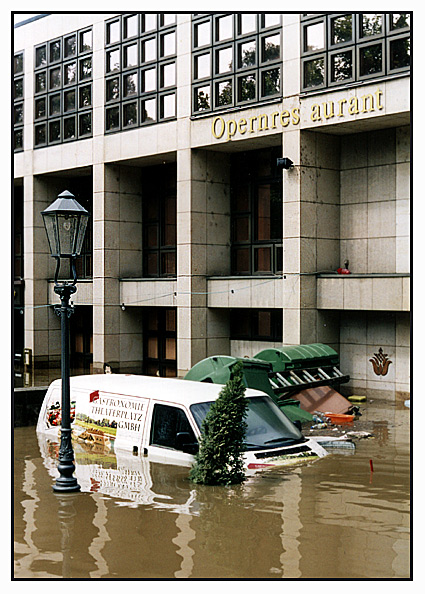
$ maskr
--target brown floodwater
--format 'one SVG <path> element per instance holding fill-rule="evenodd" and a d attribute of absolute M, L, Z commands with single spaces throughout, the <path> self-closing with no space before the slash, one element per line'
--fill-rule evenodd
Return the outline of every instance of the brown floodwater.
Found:
<path fill-rule="evenodd" d="M 148 458 L 128 456 L 104 455 L 75 446 L 76 476 L 83 490 L 77 494 L 57 495 L 52 490 L 56 472 L 57 445 L 37 438 L 35 427 L 19 427 L 14 429 L 14 578 L 240 578 L 353 578 L 410 578 L 410 411 L 403 402 L 393 403 L 374 400 L 360 406 L 362 416 L 350 426 L 328 427 L 325 433 L 338 436 L 343 430 L 366 430 L 374 438 L 356 439 L 356 450 L 333 450 L 327 457 L 293 466 L 257 473 L 240 486 L 230 488 L 198 486 L 188 481 L 188 468 L 149 462 Z"/>

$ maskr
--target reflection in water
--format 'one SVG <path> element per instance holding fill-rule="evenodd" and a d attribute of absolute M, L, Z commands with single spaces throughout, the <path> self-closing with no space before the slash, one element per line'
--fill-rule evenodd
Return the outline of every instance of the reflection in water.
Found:
<path fill-rule="evenodd" d="M 130 578 L 368 578 L 408 577 L 410 566 L 409 518 L 410 483 L 409 410 L 392 405 L 376 403 L 368 406 L 355 429 L 364 429 L 375 434 L 375 439 L 358 441 L 355 453 L 349 457 L 337 452 L 323 459 L 290 468 L 284 467 L 257 474 L 242 485 L 230 488 L 194 486 L 188 479 L 188 468 L 150 462 L 148 458 L 116 454 L 100 455 L 82 444 L 75 444 L 76 476 L 82 488 L 82 493 L 63 495 L 53 493 L 52 486 L 57 475 L 57 443 L 44 439 L 38 444 L 33 426 L 15 429 L 15 577 Z M 372 483 L 369 462 L 372 458 L 374 467 Z"/>

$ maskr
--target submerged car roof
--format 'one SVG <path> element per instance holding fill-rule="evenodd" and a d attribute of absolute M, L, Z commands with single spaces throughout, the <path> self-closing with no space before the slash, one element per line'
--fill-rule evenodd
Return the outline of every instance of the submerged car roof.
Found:
<path fill-rule="evenodd" d="M 138 375 L 122 374 L 95 374 L 91 375 L 74 376 L 70 378 L 71 389 L 96 390 L 119 396 L 128 396 L 146 398 L 189 405 L 199 402 L 204 402 L 216 400 L 224 385 L 185 380 L 176 378 L 168 378 Z M 246 388 L 246 397 L 265 396 L 263 392 L 254 389 Z M 55 380 L 51 386 L 60 386 L 61 380 Z"/>

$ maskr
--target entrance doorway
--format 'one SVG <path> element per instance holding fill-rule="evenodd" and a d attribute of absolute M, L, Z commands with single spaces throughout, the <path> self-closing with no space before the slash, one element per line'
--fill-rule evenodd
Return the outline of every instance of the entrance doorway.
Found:
<path fill-rule="evenodd" d="M 144 356 L 143 363 L 143 373 L 147 375 L 154 375 L 164 377 L 176 377 L 177 373 L 177 315 L 176 308 L 157 308 L 147 308 L 144 312 L 143 335 Z"/>

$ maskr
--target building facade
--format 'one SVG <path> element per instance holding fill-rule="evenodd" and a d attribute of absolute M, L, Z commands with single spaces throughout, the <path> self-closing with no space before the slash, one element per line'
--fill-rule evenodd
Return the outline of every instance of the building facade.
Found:
<path fill-rule="evenodd" d="M 71 326 L 71 363 L 74 373 L 103 373 L 106 365 L 119 372 L 182 376 L 197 362 L 211 355 L 253 356 L 265 347 L 323 342 L 339 351 L 342 371 L 351 376 L 346 392 L 403 398 L 409 392 L 410 348 L 410 13 L 277 14 L 227 13 L 60 14 L 47 14 L 14 27 L 14 91 L 15 350 L 34 371 L 58 370 L 60 355 L 60 322 L 52 307 L 58 302 L 53 290 L 54 269 L 40 213 L 66 188 L 92 215 L 78 267 L 78 284 Z"/>

